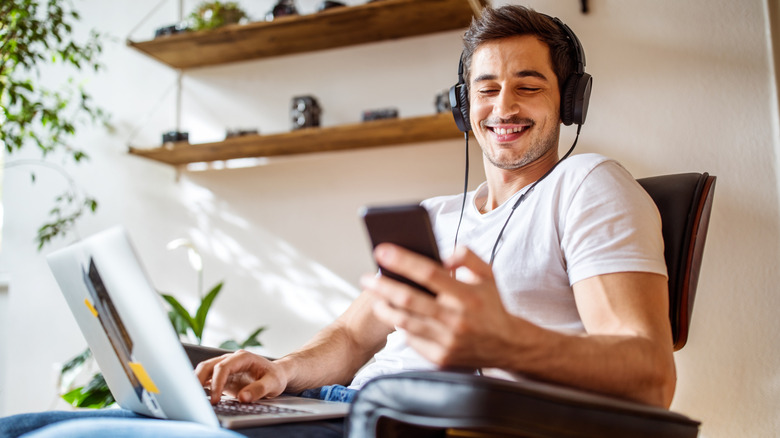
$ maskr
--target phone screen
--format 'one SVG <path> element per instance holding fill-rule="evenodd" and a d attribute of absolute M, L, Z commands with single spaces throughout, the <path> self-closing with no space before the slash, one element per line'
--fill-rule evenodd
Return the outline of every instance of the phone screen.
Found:
<path fill-rule="evenodd" d="M 409 205 L 400 205 L 364 208 L 361 213 L 373 248 L 382 243 L 392 243 L 425 256 L 439 263 L 440 259 L 438 249 L 428 213 L 425 208 L 416 203 Z M 380 274 L 414 287 L 434 296 L 433 292 L 411 280 L 394 273 L 379 266 Z"/>

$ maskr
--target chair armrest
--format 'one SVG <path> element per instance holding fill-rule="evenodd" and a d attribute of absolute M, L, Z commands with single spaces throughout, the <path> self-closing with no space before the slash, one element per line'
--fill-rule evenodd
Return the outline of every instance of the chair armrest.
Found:
<path fill-rule="evenodd" d="M 349 422 L 349 437 L 395 436 L 382 431 L 396 429 L 382 425 L 386 420 L 427 428 L 476 430 L 493 434 L 506 434 L 521 433 L 525 436 L 544 437 L 651 437 L 697 437 L 700 423 L 679 414 L 663 409 L 556 385 L 528 380 L 510 381 L 480 376 L 450 372 L 410 372 L 379 377 L 369 382 L 357 395 L 351 410 Z"/>

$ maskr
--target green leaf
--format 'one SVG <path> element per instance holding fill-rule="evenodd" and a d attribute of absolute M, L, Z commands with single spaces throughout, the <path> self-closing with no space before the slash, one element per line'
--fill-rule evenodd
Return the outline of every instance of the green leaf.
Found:
<path fill-rule="evenodd" d="M 190 325 L 184 317 L 183 319 L 180 314 L 173 310 L 172 309 L 168 314 L 170 320 L 177 334 L 182 335 L 187 335 L 187 330 L 191 328 Z"/>
<path fill-rule="evenodd" d="M 66 393 L 61 395 L 61 398 L 74 407 L 78 407 L 83 399 L 87 396 L 82 393 L 83 387 L 78 387 Z"/>
<path fill-rule="evenodd" d="M 255 347 L 262 346 L 262 343 L 256 338 L 267 328 L 263 326 L 258 328 L 252 333 L 241 343 L 240 348 Z"/>
<path fill-rule="evenodd" d="M 198 325 L 198 331 L 195 331 L 196 337 L 201 338 L 205 325 L 206 318 L 213 302 L 219 293 L 223 285 L 222 281 L 212 288 L 210 292 L 203 298 L 199 307 L 196 313 L 195 320 Z"/>
<path fill-rule="evenodd" d="M 219 348 L 226 349 L 226 350 L 235 351 L 241 348 L 243 348 L 234 340 L 227 340 L 220 344 Z"/>
<path fill-rule="evenodd" d="M 64 374 L 72 370 L 82 366 L 92 355 L 92 351 L 88 348 L 64 364 L 61 369 L 61 374 Z"/>
<path fill-rule="evenodd" d="M 180 318 L 183 324 L 184 324 L 195 332 L 198 341 L 200 341 L 200 337 L 195 329 L 197 324 L 193 318 L 185 308 L 179 303 L 177 299 L 170 295 L 166 294 L 161 294 L 162 298 L 172 307 L 172 312 Z M 172 321 L 175 328 L 178 324 Z M 177 333 L 184 334 L 181 332 L 179 332 L 177 327 Z"/>
<path fill-rule="evenodd" d="M 104 377 L 101 373 L 97 373 L 86 386 L 77 388 L 61 395 L 63 399 L 74 407 L 85 408 L 103 408 L 113 404 L 115 400 L 106 383 Z"/>

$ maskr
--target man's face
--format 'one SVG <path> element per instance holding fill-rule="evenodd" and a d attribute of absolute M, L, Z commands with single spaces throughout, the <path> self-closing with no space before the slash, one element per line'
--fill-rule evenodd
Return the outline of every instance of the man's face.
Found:
<path fill-rule="evenodd" d="M 484 156 L 496 167 L 507 170 L 517 169 L 535 161 L 547 153 L 556 154 L 560 127 L 560 93 L 556 76 L 552 69 L 549 48 L 535 37 L 529 35 L 506 38 L 483 43 L 474 52 L 471 62 L 469 90 L 470 102 L 470 118 L 473 132 L 483 151 Z"/>

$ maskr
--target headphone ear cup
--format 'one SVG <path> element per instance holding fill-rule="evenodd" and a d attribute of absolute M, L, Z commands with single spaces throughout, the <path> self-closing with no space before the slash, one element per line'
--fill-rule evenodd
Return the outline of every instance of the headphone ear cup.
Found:
<path fill-rule="evenodd" d="M 571 75 L 565 84 L 561 96 L 561 121 L 567 126 L 572 124 L 583 125 L 587 114 L 591 91 L 592 81 L 592 77 L 587 73 Z"/>
<path fill-rule="evenodd" d="M 566 81 L 561 94 L 561 106 L 560 110 L 561 116 L 561 120 L 564 125 L 568 126 L 572 124 L 574 120 L 575 106 L 575 96 L 577 88 L 578 75 L 571 75 Z"/>
<path fill-rule="evenodd" d="M 450 88 L 449 96 L 451 109 L 456 124 L 459 130 L 463 132 L 468 132 L 471 130 L 469 114 L 468 92 L 467 87 L 462 83 L 460 82 Z"/>
<path fill-rule="evenodd" d="M 577 85 L 575 93 L 574 112 L 574 117 L 573 122 L 579 125 L 584 124 L 587 115 L 592 85 L 592 77 L 587 73 L 583 72 L 577 81 Z"/>

